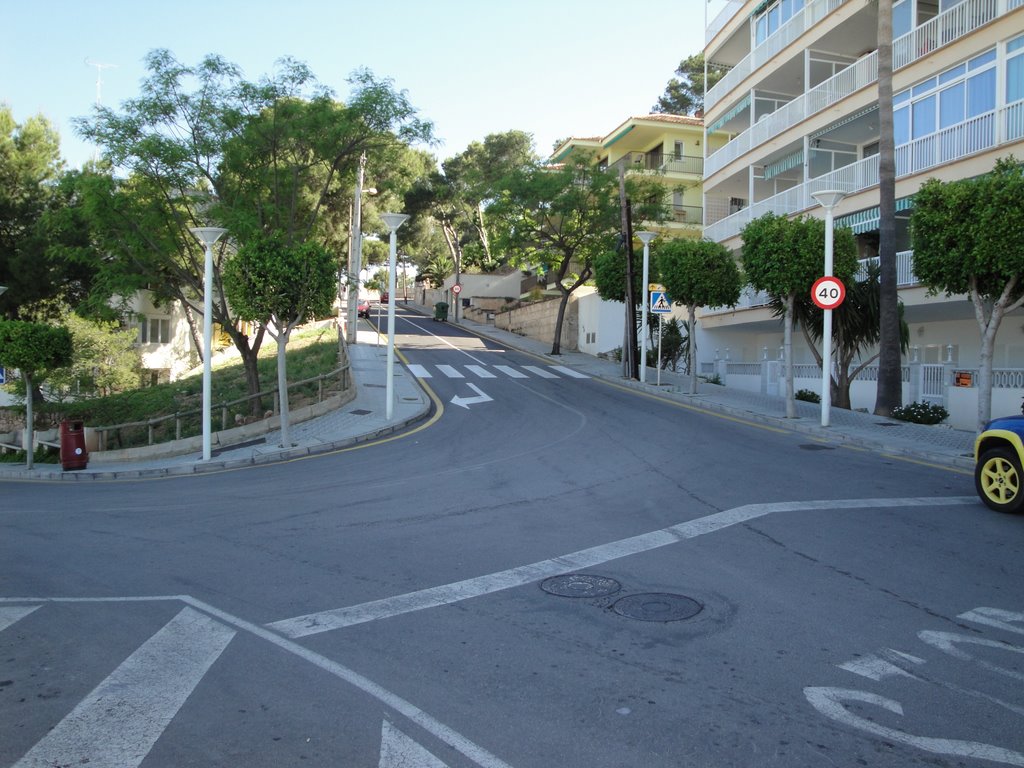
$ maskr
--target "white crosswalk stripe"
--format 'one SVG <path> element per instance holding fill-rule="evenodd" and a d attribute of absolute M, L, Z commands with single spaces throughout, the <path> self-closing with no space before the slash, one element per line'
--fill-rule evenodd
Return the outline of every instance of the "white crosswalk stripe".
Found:
<path fill-rule="evenodd" d="M 432 375 L 424 366 L 416 364 L 409 364 L 408 367 L 413 376 L 420 379 L 432 378 Z"/>
<path fill-rule="evenodd" d="M 528 376 L 520 371 L 509 366 L 503 365 L 498 365 L 494 368 L 512 378 L 528 378 Z"/>
<path fill-rule="evenodd" d="M 536 366 L 523 366 L 524 369 L 531 372 L 540 377 L 550 379 L 559 378 L 558 375 L 546 369 Z"/>
<path fill-rule="evenodd" d="M 134 652 L 84 699 L 19 761 L 13 768 L 41 768 L 45 766 L 89 764 L 91 768 L 130 768 L 140 764 L 202 678 L 236 634 L 234 630 L 191 608 L 184 608 L 180 613 Z"/>
<path fill-rule="evenodd" d="M 564 365 L 540 366 L 527 365 L 518 367 L 507 365 L 498 365 L 488 366 L 476 364 L 468 364 L 463 366 L 456 366 L 445 364 L 437 364 L 432 367 L 449 379 L 464 379 L 468 376 L 459 369 L 461 367 L 473 377 L 484 379 L 497 379 L 496 372 L 513 379 L 526 379 L 532 376 L 547 379 L 571 378 L 578 379 L 589 379 L 589 375 Z M 430 366 L 419 364 L 408 364 L 408 369 L 413 376 L 419 379 L 429 379 L 434 377 Z"/>
<path fill-rule="evenodd" d="M 552 370 L 570 377 L 573 378 L 583 379 L 590 378 L 588 375 L 565 366 L 557 365 L 559 366 L 551 366 Z"/>

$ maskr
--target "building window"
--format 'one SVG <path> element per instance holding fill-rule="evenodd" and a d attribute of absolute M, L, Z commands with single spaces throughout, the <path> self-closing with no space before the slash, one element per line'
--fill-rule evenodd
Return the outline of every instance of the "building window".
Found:
<path fill-rule="evenodd" d="M 139 341 L 143 344 L 167 344 L 171 342 L 170 325 L 170 320 L 166 318 L 143 318 L 140 322 L 140 332 Z"/>
<path fill-rule="evenodd" d="M 1006 74 L 1006 103 L 1010 104 L 1024 99 L 1024 36 L 1021 36 L 1007 43 L 1006 49 L 1007 53 Z"/>
<path fill-rule="evenodd" d="M 755 45 L 759 45 L 774 34 L 804 7 L 804 0 L 777 0 L 773 2 L 769 1 L 761 4 L 754 14 L 754 25 Z"/>

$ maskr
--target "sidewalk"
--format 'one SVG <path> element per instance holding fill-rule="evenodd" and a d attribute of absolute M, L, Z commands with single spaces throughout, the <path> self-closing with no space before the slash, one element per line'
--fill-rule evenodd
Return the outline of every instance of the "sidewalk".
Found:
<path fill-rule="evenodd" d="M 357 388 L 357 396 L 334 412 L 290 426 L 291 449 L 282 449 L 279 429 L 268 433 L 255 445 L 253 441 L 236 448 L 214 446 L 211 461 L 203 461 L 201 452 L 138 461 L 108 462 L 90 461 L 86 469 L 63 472 L 60 464 L 37 464 L 30 471 L 22 464 L 0 464 L 0 480 L 53 480 L 76 481 L 141 479 L 198 474 L 294 459 L 344 448 L 402 430 L 426 418 L 431 408 L 431 401 L 396 357 L 394 372 L 395 403 L 390 420 L 386 416 L 386 338 L 368 330 L 359 330 L 358 343 L 349 347 L 352 374 Z"/>
<path fill-rule="evenodd" d="M 111 463 L 91 462 L 87 469 L 63 472 L 59 464 L 37 464 L 32 471 L 22 465 L 0 464 L 0 480 L 61 480 L 70 481 L 140 479 L 205 473 L 286 460 L 332 451 L 399 431 L 427 418 L 432 402 L 397 358 L 394 373 L 395 403 L 391 420 L 386 418 L 386 351 L 384 339 L 371 330 L 359 331 L 359 343 L 348 348 L 358 395 L 333 413 L 291 426 L 291 442 L 296 446 L 286 451 L 280 445 L 280 432 L 270 432 L 260 444 L 220 450 L 206 463 L 199 453 L 142 461 Z M 886 454 L 972 472 L 974 433 L 938 426 L 917 425 L 864 413 L 832 408 L 830 428 L 820 426 L 820 405 L 797 401 L 795 419 L 785 419 L 785 398 L 699 382 L 698 395 L 689 395 L 689 377 L 662 370 L 660 387 L 655 384 L 657 371 L 648 369 L 648 383 L 623 378 L 621 363 L 577 352 L 549 355 L 551 343 L 520 336 L 460 318 L 461 327 L 508 346 L 625 387 L 659 395 L 693 407 L 807 435 L 815 441 L 854 446 Z M 432 317 L 433 310 L 411 304 L 407 307 Z"/>

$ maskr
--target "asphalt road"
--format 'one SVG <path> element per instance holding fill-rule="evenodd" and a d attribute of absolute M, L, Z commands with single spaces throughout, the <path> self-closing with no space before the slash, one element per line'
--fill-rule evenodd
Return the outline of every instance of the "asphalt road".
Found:
<path fill-rule="evenodd" d="M 807 437 L 707 413 L 589 379 L 426 318 L 398 320 L 399 347 L 444 409 L 430 425 L 399 439 L 300 461 L 204 476 L 133 482 L 69 484 L 4 483 L 0 489 L 0 766 L 450 766 L 527 767 L 680 766 L 1024 766 L 1024 518 L 993 514 L 974 500 L 970 476 L 810 441 Z"/>

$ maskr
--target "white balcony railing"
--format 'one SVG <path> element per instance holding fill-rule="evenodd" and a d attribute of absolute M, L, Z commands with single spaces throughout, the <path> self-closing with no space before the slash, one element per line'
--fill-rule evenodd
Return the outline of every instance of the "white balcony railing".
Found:
<path fill-rule="evenodd" d="M 897 252 L 896 256 L 897 276 L 897 287 L 909 287 L 919 285 L 919 281 L 913 271 L 913 250 Z M 863 279 L 866 275 L 866 268 L 868 264 L 877 264 L 879 260 L 878 257 L 867 258 L 860 260 L 860 267 L 857 274 L 858 279 Z"/>
<path fill-rule="evenodd" d="M 873 52 L 759 121 L 706 159 L 705 175 L 711 175 L 772 137 L 777 136 L 801 122 L 863 88 L 877 81 L 877 52 Z M 967 0 L 894 41 L 893 66 L 895 71 L 930 53 L 937 47 L 948 44 L 972 32 L 979 27 L 1012 10 L 1024 0 Z"/>
<path fill-rule="evenodd" d="M 804 32 L 848 0 L 813 0 L 780 27 L 778 31 L 755 48 L 706 93 L 704 110 L 709 111 L 727 94 L 739 85 L 753 72 L 798 39 Z"/>
<path fill-rule="evenodd" d="M 896 148 L 896 176 L 902 178 L 985 151 L 1002 144 L 1019 140 L 1024 134 L 1024 102 L 1017 102 Z M 768 212 L 780 215 L 796 214 L 815 205 L 811 193 L 828 189 L 838 189 L 853 194 L 878 184 L 878 156 L 874 155 L 755 203 L 740 211 L 705 226 L 705 237 L 718 243 L 738 235 L 747 223 Z M 709 205 L 707 211 L 715 209 Z"/>

